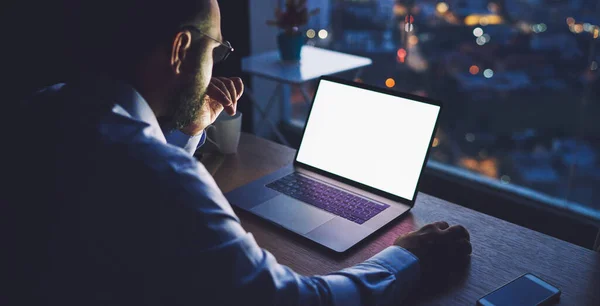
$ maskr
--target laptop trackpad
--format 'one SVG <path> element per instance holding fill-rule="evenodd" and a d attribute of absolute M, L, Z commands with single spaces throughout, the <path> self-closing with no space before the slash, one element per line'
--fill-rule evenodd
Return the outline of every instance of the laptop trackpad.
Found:
<path fill-rule="evenodd" d="M 334 218 L 336 216 L 332 214 L 284 195 L 280 195 L 252 208 L 250 211 L 262 217 L 281 225 L 286 228 L 301 234 L 305 234 Z"/>

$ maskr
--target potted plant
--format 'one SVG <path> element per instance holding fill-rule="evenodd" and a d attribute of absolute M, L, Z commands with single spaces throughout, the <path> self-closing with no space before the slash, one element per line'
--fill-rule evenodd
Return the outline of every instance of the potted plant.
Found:
<path fill-rule="evenodd" d="M 279 5 L 275 11 L 275 20 L 268 20 L 266 24 L 279 27 L 281 31 L 277 38 L 278 46 L 280 54 L 282 60 L 287 61 L 300 61 L 301 50 L 306 40 L 304 35 L 300 31 L 300 27 L 307 24 L 309 17 L 319 13 L 319 9 L 308 11 L 306 5 L 306 0 L 286 0 L 285 9 L 282 11 Z"/>

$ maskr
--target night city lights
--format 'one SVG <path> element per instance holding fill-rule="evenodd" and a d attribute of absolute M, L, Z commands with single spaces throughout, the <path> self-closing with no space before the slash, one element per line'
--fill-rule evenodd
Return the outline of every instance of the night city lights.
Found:
<path fill-rule="evenodd" d="M 566 192 L 566 182 L 576 179 L 578 186 L 600 186 L 600 140 L 591 136 L 600 134 L 600 125 L 595 123 L 600 116 L 595 109 L 581 112 L 583 100 L 596 101 L 600 93 L 600 48 L 591 45 L 600 35 L 600 9 L 593 0 L 543 2 L 528 0 L 486 1 L 441 1 L 348 0 L 344 1 L 328 1 L 331 12 L 326 24 L 314 24 L 307 37 L 322 37 L 320 30 L 327 24 L 327 40 L 317 40 L 317 46 L 370 57 L 374 64 L 364 70 L 360 80 L 366 83 L 441 99 L 447 106 L 434 145 L 432 160 L 470 171 L 496 180 L 499 184 L 522 186 L 559 199 L 567 197 L 576 204 L 600 206 L 600 192 Z M 584 121 L 586 135 L 576 136 Z M 580 118 L 581 114 L 588 116 L 586 121 Z M 558 126 L 570 127 L 559 131 Z"/>

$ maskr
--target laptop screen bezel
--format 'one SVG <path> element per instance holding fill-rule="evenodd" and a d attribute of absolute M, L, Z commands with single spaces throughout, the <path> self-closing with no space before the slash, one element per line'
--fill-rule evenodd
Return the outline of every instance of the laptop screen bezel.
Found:
<path fill-rule="evenodd" d="M 438 129 L 439 119 L 443 106 L 440 101 L 410 94 L 373 86 L 361 83 L 344 80 L 336 77 L 328 76 L 322 76 L 319 79 L 308 114 L 306 123 L 303 129 L 300 143 L 294 159 L 294 166 L 303 168 L 316 173 L 366 191 L 396 202 L 413 207 L 415 202 L 424 169 L 427 161 L 432 150 L 431 149 L 437 129 Z M 298 161 L 298 156 L 306 130 L 313 108 L 319 87 L 322 81 L 327 81 L 360 88 L 411 100 L 431 105 L 437 106 L 440 108 L 437 115 L 433 131 L 430 137 L 429 145 L 423 161 L 421 169 L 417 180 L 417 184 L 411 200 L 387 192 L 349 179 L 343 177 Z"/>

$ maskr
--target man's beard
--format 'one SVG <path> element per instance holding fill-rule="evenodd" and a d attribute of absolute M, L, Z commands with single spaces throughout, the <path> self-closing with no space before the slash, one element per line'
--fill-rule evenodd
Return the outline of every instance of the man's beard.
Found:
<path fill-rule="evenodd" d="M 193 77 L 189 78 L 187 82 L 178 87 L 171 95 L 171 102 L 168 104 L 172 107 L 169 113 L 173 115 L 169 121 L 172 126 L 177 129 L 181 129 L 191 124 L 197 119 L 205 101 L 206 93 L 206 87 L 200 74 L 195 74 Z"/>

